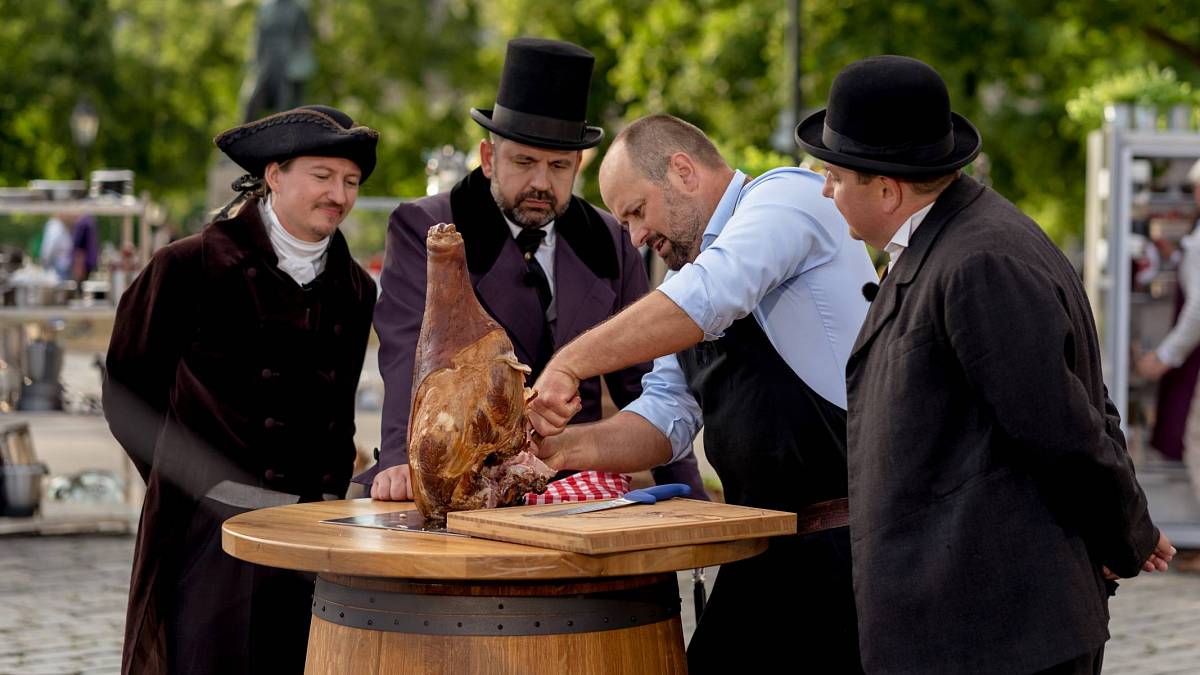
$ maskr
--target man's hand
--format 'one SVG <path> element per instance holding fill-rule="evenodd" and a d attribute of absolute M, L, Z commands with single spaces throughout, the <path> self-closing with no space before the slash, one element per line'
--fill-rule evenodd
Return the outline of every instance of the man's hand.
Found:
<path fill-rule="evenodd" d="M 564 452 L 563 435 L 546 438 L 534 432 L 531 436 L 531 444 L 537 456 L 550 468 L 557 472 L 566 468 L 566 452 Z"/>
<path fill-rule="evenodd" d="M 1149 573 L 1167 571 L 1168 565 L 1178 551 L 1166 536 L 1160 531 L 1159 539 L 1155 549 L 1143 564 L 1142 571 Z M 1110 580 L 1116 580 L 1120 578 L 1105 566 L 1102 571 L 1105 577 Z"/>
<path fill-rule="evenodd" d="M 1159 539 L 1155 549 L 1151 554 L 1143 565 L 1142 570 L 1148 572 L 1165 572 L 1168 568 L 1168 564 L 1174 557 L 1177 551 L 1165 534 L 1160 532 Z"/>
<path fill-rule="evenodd" d="M 536 392 L 536 396 L 529 404 L 529 420 L 538 434 L 547 438 L 561 433 L 569 421 L 582 407 L 578 391 L 580 380 L 572 374 L 557 366 L 553 358 L 539 377 L 533 388 Z"/>
<path fill-rule="evenodd" d="M 413 499 L 410 469 L 409 464 L 400 464 L 379 472 L 375 477 L 372 484 L 370 494 L 372 499 L 384 501 L 407 501 Z"/>

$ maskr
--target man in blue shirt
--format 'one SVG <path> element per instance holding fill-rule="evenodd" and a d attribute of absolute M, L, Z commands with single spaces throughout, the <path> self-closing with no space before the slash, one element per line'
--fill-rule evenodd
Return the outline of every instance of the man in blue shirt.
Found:
<path fill-rule="evenodd" d="M 860 671 L 846 523 L 846 360 L 868 309 L 861 289 L 876 278 L 865 248 L 849 238 L 844 218 L 821 195 L 823 178 L 804 169 L 780 167 L 754 179 L 729 167 L 700 129 L 669 115 L 655 115 L 632 123 L 615 140 L 600 170 L 601 195 L 637 245 L 651 246 L 675 272 L 655 291 L 570 343 L 551 359 L 535 386 L 540 395 L 531 403 L 531 422 L 544 438 L 538 451 L 552 468 L 567 466 L 622 471 L 642 470 L 680 456 L 703 424 L 706 453 L 721 479 L 727 503 L 798 512 L 799 535 L 773 539 L 766 554 L 723 567 L 688 650 L 691 672 L 771 665 L 800 652 L 813 673 Z M 563 429 L 578 407 L 578 382 L 647 359 L 656 359 L 639 398 L 609 420 Z"/>

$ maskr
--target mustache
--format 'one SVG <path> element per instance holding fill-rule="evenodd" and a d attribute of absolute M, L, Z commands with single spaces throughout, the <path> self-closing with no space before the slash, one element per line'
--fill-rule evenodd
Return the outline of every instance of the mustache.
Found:
<path fill-rule="evenodd" d="M 340 205 L 330 202 L 316 204 L 316 208 L 321 209 L 327 209 L 336 210 L 340 216 L 344 211 L 344 207 Z"/>
<path fill-rule="evenodd" d="M 529 199 L 548 202 L 552 205 L 557 205 L 557 201 L 555 197 L 555 193 L 551 190 L 546 191 L 540 190 L 529 190 L 518 195 L 516 201 L 518 204 Z"/>

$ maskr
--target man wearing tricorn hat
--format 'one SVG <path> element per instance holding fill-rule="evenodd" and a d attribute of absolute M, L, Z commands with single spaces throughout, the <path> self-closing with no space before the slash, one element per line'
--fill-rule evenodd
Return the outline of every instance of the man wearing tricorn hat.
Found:
<path fill-rule="evenodd" d="M 438 222 L 454 222 L 465 241 L 468 272 L 482 306 L 507 330 L 519 359 L 533 368 L 532 383 L 556 348 L 644 295 L 649 287 L 641 257 L 615 219 L 571 193 L 583 150 L 600 144 L 604 130 L 586 124 L 587 102 L 595 57 L 589 51 L 568 42 L 530 38 L 510 40 L 494 109 L 470 111 L 473 119 L 490 133 L 480 144 L 481 166 L 447 192 L 397 206 L 390 220 L 380 302 L 374 323 L 380 339 L 379 363 L 386 387 L 379 464 L 355 480 L 371 486 L 371 497 L 396 500 L 411 499 L 406 437 L 410 411 L 414 353 L 426 302 L 426 232 Z M 612 400 L 620 407 L 636 399 L 649 364 L 638 364 L 605 377 Z M 588 473 L 570 478 L 570 488 L 552 484 L 549 495 L 584 494 L 591 497 L 620 496 L 604 492 L 614 486 L 613 477 Z M 704 495 L 691 451 L 675 463 L 654 470 L 656 481 L 690 483 L 695 497 Z M 601 381 L 597 376 L 581 385 L 579 421 L 595 421 L 601 416 Z"/>
<path fill-rule="evenodd" d="M 884 56 L 855 61 L 836 76 L 826 108 L 803 121 L 795 132 L 801 147 L 828 164 L 825 192 L 845 216 L 852 234 L 892 257 L 847 364 L 849 500 L 853 572 L 864 669 L 870 673 L 1099 673 L 1114 579 L 1164 569 L 1175 551 L 1152 523 L 1120 430 L 1119 415 L 1105 391 L 1093 318 L 1079 279 L 1066 258 L 1034 222 L 1001 196 L 960 173 L 982 147 L 979 134 L 966 119 L 952 112 L 945 83 L 933 68 L 910 57 Z"/>
<path fill-rule="evenodd" d="M 103 406 L 112 431 L 148 483 L 132 573 L 123 659 L 123 673 L 206 673 L 301 672 L 304 664 L 312 583 L 297 573 L 254 566 L 225 555 L 220 548 L 222 520 L 248 509 L 343 496 L 354 465 L 354 397 L 366 347 L 375 296 L 374 282 L 353 260 L 338 227 L 354 204 L 359 186 L 373 171 L 378 133 L 325 106 L 306 106 L 273 115 L 221 133 L 214 142 L 248 173 L 235 184 L 242 194 L 201 232 L 160 249 L 120 300 L 107 360 Z"/>

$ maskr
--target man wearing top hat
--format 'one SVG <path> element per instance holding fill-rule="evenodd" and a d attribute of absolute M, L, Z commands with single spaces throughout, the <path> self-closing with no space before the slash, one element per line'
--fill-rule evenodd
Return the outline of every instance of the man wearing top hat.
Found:
<path fill-rule="evenodd" d="M 587 101 L 594 61 L 592 53 L 571 43 L 522 37 L 509 42 L 495 106 L 490 110 L 471 109 L 471 117 L 490 133 L 480 144 L 481 166 L 447 192 L 397 206 L 390 219 L 380 301 L 374 324 L 380 339 L 379 362 L 385 385 L 381 446 L 376 466 L 354 480 L 369 485 L 372 498 L 398 500 L 411 499 L 406 435 L 410 412 L 414 354 L 426 303 L 426 233 L 432 225 L 453 221 L 464 238 L 469 275 L 480 303 L 507 331 L 519 359 L 533 368 L 529 383 L 539 374 L 555 349 L 644 295 L 649 288 L 642 257 L 612 216 L 571 194 L 583 150 L 600 144 L 604 130 L 586 124 Z M 622 407 L 637 398 L 649 364 L 637 364 L 604 377 L 613 402 Z M 705 495 L 691 450 L 675 463 L 653 470 L 658 483 L 688 483 L 697 498 Z M 579 421 L 594 421 L 601 417 L 601 381 L 595 376 L 581 386 Z"/>
<path fill-rule="evenodd" d="M 886 55 L 854 62 L 836 76 L 827 107 L 799 124 L 796 134 L 800 146 L 828 164 L 825 192 L 845 216 L 852 234 L 892 256 L 847 364 L 850 524 L 854 581 L 864 668 L 869 673 L 1091 673 L 1100 671 L 1113 579 L 1164 569 L 1175 551 L 1150 520 L 1119 425 L 1119 416 L 1104 387 L 1094 321 L 1078 276 L 1062 253 L 1031 219 L 998 194 L 959 172 L 980 152 L 980 135 L 966 119 L 952 112 L 946 86 L 936 71 L 916 59 Z"/>
<path fill-rule="evenodd" d="M 354 394 L 364 357 L 376 292 L 372 279 L 353 260 L 338 226 L 355 203 L 358 187 L 374 169 L 378 134 L 331 107 L 306 105 L 228 130 L 215 138 L 216 145 L 247 172 L 236 185 L 243 193 L 201 232 L 160 249 L 121 298 L 107 359 L 103 406 L 112 431 L 147 482 L 130 589 L 122 670 L 134 674 L 302 672 L 305 660 L 312 582 L 297 573 L 246 564 L 221 552 L 220 524 L 228 517 L 255 508 L 343 496 L 353 470 Z"/>

